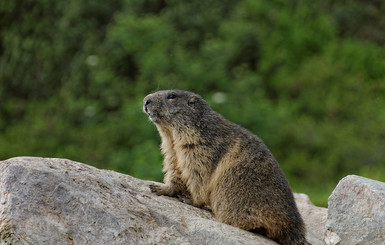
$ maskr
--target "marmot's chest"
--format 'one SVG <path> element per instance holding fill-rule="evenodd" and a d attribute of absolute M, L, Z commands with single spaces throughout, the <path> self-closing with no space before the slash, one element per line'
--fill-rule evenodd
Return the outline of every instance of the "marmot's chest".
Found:
<path fill-rule="evenodd" d="M 199 156 L 202 155 L 202 149 L 198 145 L 192 144 L 182 144 L 178 145 L 175 145 L 174 148 L 176 154 L 177 164 L 178 169 L 179 169 L 183 172 L 187 172 L 195 170 L 199 171 L 200 166 L 199 161 Z"/>
<path fill-rule="evenodd" d="M 177 167 L 180 171 L 181 175 L 181 180 L 183 181 L 191 195 L 195 203 L 200 205 L 209 204 L 209 187 L 208 187 L 211 174 L 208 167 L 210 164 L 209 160 L 210 160 L 209 154 L 205 150 L 203 147 L 194 145 L 179 145 L 181 146 L 176 146 L 175 150 L 177 163 Z"/>
<path fill-rule="evenodd" d="M 209 178 L 210 172 L 208 167 L 210 164 L 210 159 L 209 152 L 203 146 L 194 144 L 182 144 L 180 145 L 175 145 L 175 150 L 177 162 L 177 166 L 179 170 L 181 170 L 182 175 L 181 177 L 184 182 L 200 182 L 203 186 Z"/>

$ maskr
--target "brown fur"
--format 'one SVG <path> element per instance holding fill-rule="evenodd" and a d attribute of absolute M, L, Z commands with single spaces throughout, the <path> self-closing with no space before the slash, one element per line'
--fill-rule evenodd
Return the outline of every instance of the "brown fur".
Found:
<path fill-rule="evenodd" d="M 262 140 L 245 129 L 224 119 L 221 115 L 212 110 L 206 102 L 198 95 L 186 91 L 174 90 L 167 90 L 148 95 L 144 100 L 144 111 L 150 116 L 150 120 L 156 125 L 162 140 L 161 146 L 164 157 L 164 165 L 163 170 L 165 174 L 163 186 L 155 185 L 150 186 L 151 190 L 159 195 L 178 196 L 189 203 L 197 207 L 210 206 L 216 219 L 224 223 L 247 230 L 263 233 L 268 237 L 282 244 L 307 244 L 304 236 L 305 232 L 304 225 L 296 206 L 289 184 L 277 162 Z"/>

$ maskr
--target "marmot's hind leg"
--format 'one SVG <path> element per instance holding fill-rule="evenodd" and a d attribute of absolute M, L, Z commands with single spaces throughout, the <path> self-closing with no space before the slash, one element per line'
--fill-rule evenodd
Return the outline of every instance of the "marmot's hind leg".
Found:
<path fill-rule="evenodd" d="M 220 209 L 213 211 L 215 215 L 216 219 L 224 223 L 255 233 L 262 235 L 275 241 L 282 245 L 309 245 L 304 236 L 302 231 L 295 227 L 288 227 L 289 222 L 280 222 L 275 215 L 273 216 L 265 215 L 267 216 L 258 216 L 254 211 L 254 213 L 249 210 L 240 212 L 240 210 L 226 211 Z M 258 212 L 260 214 L 264 212 Z M 280 216 L 279 214 L 276 215 Z"/>

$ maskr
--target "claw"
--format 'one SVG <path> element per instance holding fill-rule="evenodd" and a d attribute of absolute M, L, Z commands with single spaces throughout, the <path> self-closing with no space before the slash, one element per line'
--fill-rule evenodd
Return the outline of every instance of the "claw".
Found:
<path fill-rule="evenodd" d="M 159 188 L 161 187 L 155 184 L 150 184 L 149 187 L 152 193 L 157 193 L 155 194 L 160 195 L 159 192 Z"/>

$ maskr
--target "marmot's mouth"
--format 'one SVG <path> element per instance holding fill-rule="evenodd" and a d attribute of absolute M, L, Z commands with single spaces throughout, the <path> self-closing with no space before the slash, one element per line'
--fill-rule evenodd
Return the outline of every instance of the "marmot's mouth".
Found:
<path fill-rule="evenodd" d="M 148 113 L 149 119 L 152 120 L 155 118 L 155 115 L 151 113 Z"/>
<path fill-rule="evenodd" d="M 145 112 L 148 114 L 150 121 L 155 122 L 157 121 L 159 117 L 158 114 L 154 113 L 150 111 Z"/>
<path fill-rule="evenodd" d="M 151 120 L 151 119 L 154 115 L 153 114 L 148 108 L 146 105 L 143 107 L 143 111 L 149 116 L 150 120 Z"/>
<path fill-rule="evenodd" d="M 151 111 L 146 104 L 145 104 L 143 108 L 143 110 L 149 117 L 150 121 L 154 122 L 155 123 L 159 118 L 159 117 L 158 113 Z"/>

